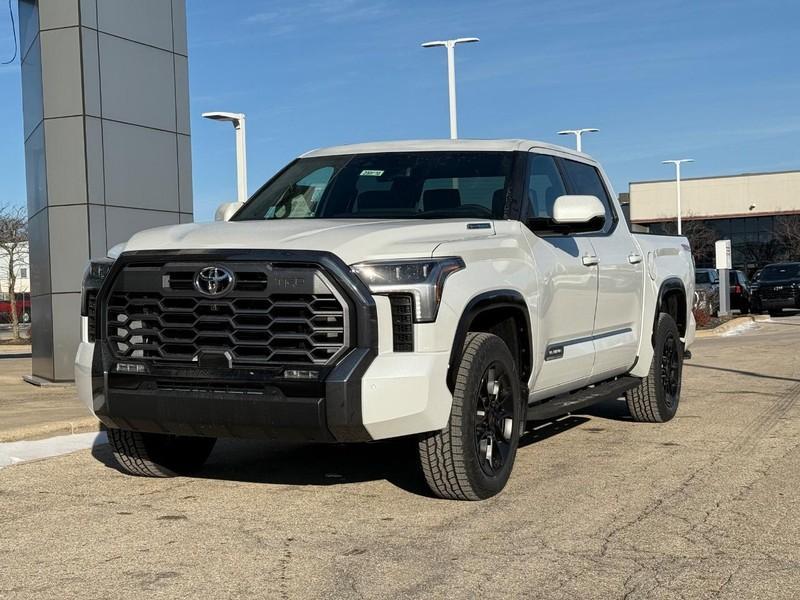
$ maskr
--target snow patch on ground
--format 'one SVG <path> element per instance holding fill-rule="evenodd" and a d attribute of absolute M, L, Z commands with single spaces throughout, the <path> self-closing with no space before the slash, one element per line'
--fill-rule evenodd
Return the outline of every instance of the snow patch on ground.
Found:
<path fill-rule="evenodd" d="M 58 456 L 89 448 L 107 443 L 107 436 L 105 432 L 98 433 L 94 432 L 82 434 L 59 436 L 41 440 L 0 443 L 0 469 L 11 465 Z"/>
<path fill-rule="evenodd" d="M 759 324 L 754 321 L 748 321 L 750 322 L 743 323 L 722 334 L 721 333 L 721 337 L 727 337 L 740 335 L 749 330 L 757 329 Z"/>

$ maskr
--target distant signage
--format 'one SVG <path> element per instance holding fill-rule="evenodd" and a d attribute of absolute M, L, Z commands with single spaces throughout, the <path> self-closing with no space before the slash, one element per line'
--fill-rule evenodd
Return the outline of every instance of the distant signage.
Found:
<path fill-rule="evenodd" d="M 716 269 L 732 269 L 732 263 L 731 240 L 720 240 L 715 243 L 716 257 Z"/>

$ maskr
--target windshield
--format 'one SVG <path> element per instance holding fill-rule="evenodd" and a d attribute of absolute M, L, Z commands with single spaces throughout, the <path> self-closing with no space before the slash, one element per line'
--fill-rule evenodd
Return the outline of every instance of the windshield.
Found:
<path fill-rule="evenodd" d="M 322 218 L 326 219 L 355 218 L 361 219 L 458 218 L 502 219 L 511 173 L 513 154 L 497 152 L 419 152 L 415 153 L 387 153 L 314 157 L 296 160 L 258 191 L 232 220 L 237 221 L 272 219 Z"/>
<path fill-rule="evenodd" d="M 771 281 L 777 281 L 796 278 L 800 278 L 800 264 L 796 263 L 790 264 L 774 265 L 765 267 L 761 273 L 759 279 L 760 282 Z"/>

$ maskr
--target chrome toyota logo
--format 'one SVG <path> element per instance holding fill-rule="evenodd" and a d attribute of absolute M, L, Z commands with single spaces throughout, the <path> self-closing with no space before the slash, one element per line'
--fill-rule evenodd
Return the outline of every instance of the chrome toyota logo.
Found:
<path fill-rule="evenodd" d="M 194 281 L 194 285 L 197 291 L 206 296 L 219 296 L 229 291 L 233 287 L 234 281 L 234 275 L 229 269 L 219 266 L 210 266 L 202 269 L 196 274 Z"/>

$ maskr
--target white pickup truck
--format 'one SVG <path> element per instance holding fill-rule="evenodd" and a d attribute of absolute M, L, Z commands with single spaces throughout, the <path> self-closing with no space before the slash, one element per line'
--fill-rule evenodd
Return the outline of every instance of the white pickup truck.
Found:
<path fill-rule="evenodd" d="M 163 476 L 186 473 L 203 466 L 218 436 L 329 442 L 361 442 L 416 435 L 422 470 L 433 493 L 444 498 L 478 500 L 497 494 L 507 483 L 526 424 L 577 411 L 601 399 L 625 397 L 634 421 L 669 421 L 678 409 L 683 359 L 696 331 L 692 312 L 694 267 L 686 238 L 631 234 L 606 176 L 591 157 L 560 147 L 527 140 L 378 142 L 314 150 L 291 162 L 242 205 L 220 207 L 220 222 L 163 227 L 138 233 L 104 259 L 91 261 L 83 285 L 82 339 L 75 363 L 79 396 L 108 428 L 110 443 L 121 468 L 134 475 Z"/>

